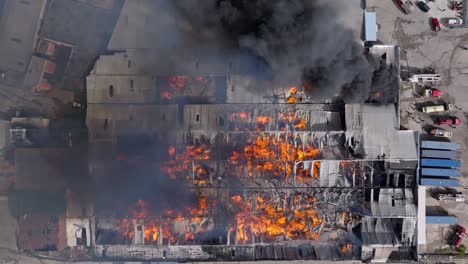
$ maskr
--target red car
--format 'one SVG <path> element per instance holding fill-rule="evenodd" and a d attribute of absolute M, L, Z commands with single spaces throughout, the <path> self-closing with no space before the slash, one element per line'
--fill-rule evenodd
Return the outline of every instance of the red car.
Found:
<path fill-rule="evenodd" d="M 459 118 L 455 117 L 451 117 L 447 118 L 442 118 L 438 120 L 437 119 L 436 125 L 457 125 L 461 124 L 461 120 Z"/>
<path fill-rule="evenodd" d="M 464 237 L 466 237 L 466 230 L 464 227 L 460 226 L 458 226 L 456 233 L 455 233 L 450 242 L 450 245 L 456 248 L 458 248 L 463 242 Z"/>
<path fill-rule="evenodd" d="M 441 27 L 440 29 L 440 23 L 438 19 L 436 18 L 432 18 L 431 20 L 433 28 L 434 31 L 436 32 L 440 31 Z"/>
<path fill-rule="evenodd" d="M 442 95 L 442 91 L 438 89 L 432 88 L 426 88 L 424 91 L 424 95 L 427 97 L 441 97 Z"/>

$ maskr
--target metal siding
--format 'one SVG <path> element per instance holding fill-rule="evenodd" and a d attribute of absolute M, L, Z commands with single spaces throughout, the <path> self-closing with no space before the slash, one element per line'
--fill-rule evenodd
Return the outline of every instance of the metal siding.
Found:
<path fill-rule="evenodd" d="M 423 177 L 426 176 L 440 176 L 445 177 L 456 176 L 460 176 L 460 171 L 457 169 L 447 169 L 429 168 L 422 168 L 421 170 L 421 174 Z"/>
<path fill-rule="evenodd" d="M 31 214 L 24 217 L 20 217 L 18 221 L 18 245 L 21 250 L 57 250 L 59 242 L 59 217 L 51 215 L 43 214 Z"/>
<path fill-rule="evenodd" d="M 448 215 L 449 216 L 426 216 L 426 224 L 456 224 L 457 222 L 457 217 Z"/>
<path fill-rule="evenodd" d="M 377 28 L 376 13 L 374 12 L 365 12 L 365 41 L 377 41 Z"/>
<path fill-rule="evenodd" d="M 421 166 L 434 167 L 459 167 L 461 166 L 461 162 L 460 160 L 440 159 L 427 159 L 423 158 L 422 160 L 421 158 Z"/>
<path fill-rule="evenodd" d="M 421 185 L 431 186 L 448 187 L 455 187 L 460 186 L 460 184 L 458 180 L 453 179 L 449 179 L 431 178 L 421 178 Z"/>
<path fill-rule="evenodd" d="M 421 146 L 422 148 L 431 149 L 451 150 L 456 150 L 460 149 L 460 145 L 456 143 L 449 142 L 431 141 L 422 141 Z"/>

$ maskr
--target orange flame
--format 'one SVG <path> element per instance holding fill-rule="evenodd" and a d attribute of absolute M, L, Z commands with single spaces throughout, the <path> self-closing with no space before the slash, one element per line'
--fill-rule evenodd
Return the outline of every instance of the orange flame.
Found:
<path fill-rule="evenodd" d="M 168 150 L 169 155 L 170 157 L 174 157 L 175 153 L 175 147 L 171 146 L 170 146 Z"/>
<path fill-rule="evenodd" d="M 289 96 L 287 98 L 287 103 L 290 103 L 291 104 L 296 102 L 296 96 L 297 92 L 298 92 L 296 87 L 294 86 L 293 86 L 289 88 Z"/>
<path fill-rule="evenodd" d="M 265 124 L 269 123 L 272 119 L 270 116 L 258 116 L 257 118 L 257 122 L 264 125 Z"/>
<path fill-rule="evenodd" d="M 187 79 L 188 81 L 190 77 L 189 76 L 185 76 L 181 75 L 182 76 L 172 76 L 168 78 L 168 82 L 170 87 L 180 89 L 184 87 L 185 86 Z"/>
<path fill-rule="evenodd" d="M 173 94 L 167 91 L 162 91 L 160 95 L 161 98 L 164 99 L 169 100 L 173 99 Z"/>
<path fill-rule="evenodd" d="M 246 119 L 248 117 L 248 113 L 244 112 L 240 112 L 239 115 L 240 118 L 242 119 Z"/>

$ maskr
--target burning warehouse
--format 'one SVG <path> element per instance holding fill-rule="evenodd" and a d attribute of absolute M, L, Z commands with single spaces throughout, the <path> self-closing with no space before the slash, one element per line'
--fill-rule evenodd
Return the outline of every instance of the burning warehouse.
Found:
<path fill-rule="evenodd" d="M 267 56 L 252 67 L 239 54 L 219 57 L 225 50 L 208 45 L 202 48 L 175 47 L 180 53 L 163 53 L 164 48 L 147 50 L 126 38 L 130 28 L 135 26 L 127 16 L 132 12 L 142 12 L 133 1 L 127 1 L 109 46 L 116 53 L 100 56 L 87 79 L 87 124 L 89 131 L 89 166 L 94 186 L 94 216 L 84 219 L 91 230 L 88 244 L 95 257 L 122 260 L 222 260 L 361 259 L 384 258 L 399 252 L 410 252 L 415 245 L 416 203 L 413 194 L 417 164 L 416 132 L 399 130 L 397 104 L 398 78 L 392 75 L 398 66 L 398 47 L 372 48 L 367 56 L 353 41 L 348 48 L 360 50 L 350 58 L 347 52 L 335 51 L 331 64 L 304 69 L 294 82 L 287 81 L 295 67 L 305 66 L 300 63 L 288 69 L 276 65 L 284 59 L 281 54 L 272 60 Z M 177 25 L 190 36 L 203 38 L 206 32 L 193 36 L 199 24 L 188 16 L 193 28 L 179 20 Z M 372 79 L 378 79 L 380 85 L 370 88 Z M 148 36 L 136 36 L 134 40 L 152 38 Z M 179 7 L 182 13 L 186 7 L 181 1 Z M 148 1 L 148 10 L 156 7 Z M 348 97 L 349 93 L 360 93 L 356 96 Z M 347 67 L 354 67 L 351 74 Z"/>
<path fill-rule="evenodd" d="M 146 90 L 135 82 L 131 96 L 112 76 L 95 74 L 100 70 L 96 69 L 88 79 L 88 92 L 89 100 L 87 120 L 91 144 L 90 167 L 97 188 L 92 245 L 97 256 L 120 259 L 190 259 L 197 260 L 218 258 L 230 260 L 267 259 L 351 259 L 371 257 L 414 246 L 415 202 L 412 194 L 417 163 L 416 138 L 414 131 L 397 131 L 397 117 L 394 106 L 290 103 L 265 103 L 249 104 L 160 102 L 158 92 L 149 97 L 148 91 L 158 91 L 161 77 L 153 78 L 153 85 Z M 108 93 L 108 88 L 98 82 L 116 82 L 113 95 Z M 179 78 L 168 76 L 168 82 Z M 127 79 L 139 78 L 130 74 Z M 180 80 L 180 89 L 185 88 Z"/>

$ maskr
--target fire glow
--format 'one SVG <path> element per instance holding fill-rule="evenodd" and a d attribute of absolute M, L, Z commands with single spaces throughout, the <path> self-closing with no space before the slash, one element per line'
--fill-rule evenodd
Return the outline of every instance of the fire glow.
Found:
<path fill-rule="evenodd" d="M 277 113 L 275 117 L 243 111 L 228 113 L 228 121 L 237 124 L 252 123 L 252 130 L 245 128 L 238 138 L 225 142 L 225 149 L 231 151 L 222 161 L 223 171 L 221 179 L 218 170 L 212 163 L 217 160 L 216 147 L 206 140 L 183 148 L 170 146 L 168 150 L 168 159 L 161 167 L 162 173 L 157 177 L 167 177 L 171 180 L 199 187 L 215 187 L 222 178 L 227 178 L 229 182 L 241 182 L 247 179 L 258 179 L 273 180 L 289 184 L 308 184 L 319 177 L 320 162 L 314 161 L 320 157 L 320 150 L 310 142 L 304 142 L 299 133 L 307 128 L 307 119 L 299 113 L 292 109 Z M 172 209 L 154 213 L 149 204 L 141 200 L 129 209 L 128 218 L 119 221 L 119 229 L 131 241 L 135 235 L 133 219 L 142 219 L 145 244 L 171 243 L 184 244 L 197 243 L 201 237 L 206 237 L 214 229 L 213 209 L 218 203 L 225 210 L 227 221 L 224 235 L 229 242 L 237 244 L 282 241 L 298 239 L 319 239 L 318 227 L 326 221 L 318 216 L 314 206 L 317 202 L 317 198 L 304 194 L 283 192 L 279 198 L 267 193 L 255 192 L 250 194 L 231 192 L 226 193 L 223 199 L 216 198 L 200 189 L 197 193 L 199 203 L 176 210 Z M 275 123 L 279 131 L 270 133 L 265 131 L 267 127 Z"/>

